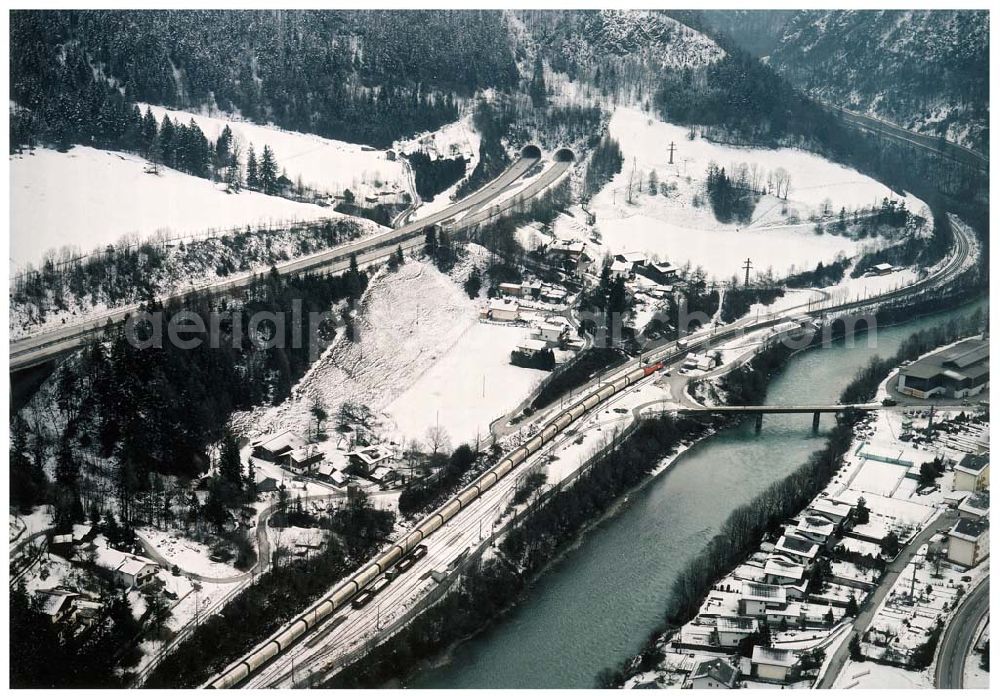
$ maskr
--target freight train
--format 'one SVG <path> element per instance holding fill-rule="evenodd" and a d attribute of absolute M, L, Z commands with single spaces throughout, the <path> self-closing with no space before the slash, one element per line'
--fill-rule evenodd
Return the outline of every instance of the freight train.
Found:
<path fill-rule="evenodd" d="M 350 604 L 357 608 L 364 607 L 383 587 L 370 587 L 374 581 L 395 566 L 402 565 L 392 577 L 412 566 L 415 561 L 427 553 L 423 541 L 554 438 L 570 424 L 609 398 L 664 367 L 663 361 L 638 367 L 600 387 L 564 410 L 536 435 L 501 460 L 423 520 L 413 531 L 343 582 L 328 595 L 241 661 L 231 666 L 207 685 L 211 688 L 230 688 L 236 686 L 289 647 L 311 629 L 341 608 Z M 379 581 L 388 584 L 391 578 Z"/>

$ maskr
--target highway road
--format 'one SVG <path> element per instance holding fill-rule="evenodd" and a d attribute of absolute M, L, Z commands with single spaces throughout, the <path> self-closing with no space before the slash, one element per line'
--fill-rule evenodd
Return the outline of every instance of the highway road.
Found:
<path fill-rule="evenodd" d="M 967 596 L 954 613 L 941 640 L 935 672 L 935 687 L 941 689 L 963 689 L 964 667 L 967 656 L 971 653 L 977 638 L 982 621 L 989 611 L 989 578 L 986 578 Z"/>
<path fill-rule="evenodd" d="M 470 210 L 478 211 L 457 225 L 463 229 L 512 207 L 517 199 L 525 199 L 536 194 L 565 172 L 571 162 L 556 162 L 517 196 L 506 200 L 487 210 L 478 210 L 509 191 L 510 187 L 541 162 L 540 157 L 522 156 L 498 177 L 457 203 L 398 229 L 391 229 L 305 257 L 277 265 L 278 273 L 285 274 L 313 271 L 339 271 L 347 268 L 352 254 L 361 266 L 385 258 L 400 245 L 406 250 L 423 244 L 422 231 L 429 225 L 443 223 L 451 228 L 448 221 Z M 10 368 L 12 372 L 39 364 L 81 345 L 88 336 L 102 329 L 108 321 L 119 322 L 139 308 L 137 303 L 75 323 L 35 333 L 10 343 Z M 194 289 L 203 293 L 223 294 L 246 288 L 254 273 L 248 272 L 233 276 L 214 284 Z M 187 290 L 162 298 L 164 302 L 187 295 L 194 290 Z"/>
<path fill-rule="evenodd" d="M 430 572 L 446 573 L 479 544 L 487 531 L 504 522 L 501 514 L 521 475 L 546 456 L 564 446 L 599 412 L 606 412 L 614 403 L 645 383 L 626 388 L 588 414 L 563 425 L 554 440 L 513 470 L 424 540 L 429 550 L 427 556 L 385 589 L 369 604 L 358 609 L 342 607 L 246 680 L 244 685 L 251 687 L 289 686 L 312 681 L 310 674 L 329 674 L 392 634 L 435 585 Z M 818 315 L 866 307 L 876 302 L 932 289 L 950 280 L 964 268 L 972 246 L 966 230 L 956 226 L 955 245 L 951 257 L 929 276 L 907 288 L 833 307 L 795 307 L 761 317 L 749 317 L 722 328 L 709 327 L 687 337 L 687 346 L 680 350 L 674 342 L 644 352 L 643 359 L 652 362 L 661 360 L 673 365 L 683 360 L 688 350 L 701 350 L 721 343 L 739 334 L 775 326 L 803 313 Z M 574 395 L 576 403 L 587 394 L 635 369 L 641 362 L 638 357 L 597 377 Z M 565 417 L 566 413 L 561 404 L 554 404 L 536 414 L 521 430 L 528 429 L 528 436 Z M 308 616 L 311 608 L 299 616 Z"/>

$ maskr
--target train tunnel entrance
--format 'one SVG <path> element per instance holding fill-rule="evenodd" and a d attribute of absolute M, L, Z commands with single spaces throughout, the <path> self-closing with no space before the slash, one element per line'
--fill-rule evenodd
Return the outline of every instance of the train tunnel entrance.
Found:
<path fill-rule="evenodd" d="M 573 162 L 575 159 L 575 155 L 570 149 L 566 148 L 561 148 L 555 152 L 554 157 L 555 161 L 566 162 Z"/>
<path fill-rule="evenodd" d="M 542 154 L 540 148 L 535 145 L 526 145 L 521 151 L 521 156 L 525 158 L 540 159 Z"/>

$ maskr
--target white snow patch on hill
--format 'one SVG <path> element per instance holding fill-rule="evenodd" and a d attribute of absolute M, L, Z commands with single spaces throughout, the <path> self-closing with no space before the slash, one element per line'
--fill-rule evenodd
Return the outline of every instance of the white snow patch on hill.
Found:
<path fill-rule="evenodd" d="M 688 140 L 688 129 L 661 121 L 635 108 L 617 107 L 609 124 L 609 132 L 620 144 L 624 159 L 623 170 L 595 196 L 590 205 L 607 252 L 645 251 L 680 265 L 687 261 L 703 267 L 709 275 L 723 280 L 738 272 L 743 261 L 750 256 L 757 271 L 772 267 L 778 275 L 786 273 L 793 264 L 798 270 L 833 260 L 838 254 L 855 255 L 860 249 L 859 243 L 847 237 L 815 233 L 808 217 L 818 213 L 828 198 L 834 212 L 879 204 L 883 198 L 900 198 L 886 186 L 854 170 L 805 151 L 787 148 L 772 150 L 721 145 L 698 138 Z M 784 168 L 792 177 L 787 201 L 763 195 L 748 224 L 717 222 L 707 202 L 696 208 L 692 201 L 696 193 L 704 194 L 705 171 L 711 161 L 731 172 L 734 164 L 757 164 L 763 172 Z M 648 194 L 649 174 L 655 169 L 660 182 L 677 187 L 668 195 Z M 908 194 L 905 198 L 909 211 L 926 214 L 924 202 Z M 629 181 L 634 169 L 633 202 L 628 202 Z M 669 163 L 669 144 L 675 143 L 674 164 Z"/>
<path fill-rule="evenodd" d="M 39 263 L 46 251 L 69 246 L 85 252 L 117 242 L 126 234 L 147 238 L 160 231 L 176 235 L 227 230 L 239 226 L 311 220 L 339 215 L 328 208 L 249 191 L 231 195 L 211 181 L 161 167 L 159 175 L 146 173 L 146 160 L 137 156 L 85 147 L 75 147 L 65 153 L 43 148 L 10 158 L 11 230 L 10 260 L 13 267 Z"/>
<path fill-rule="evenodd" d="M 479 303 L 468 298 L 459 285 L 429 264 L 409 259 L 396 273 L 387 272 L 374 279 L 368 289 L 357 322 L 359 341 L 352 343 L 341 337 L 312 367 L 283 404 L 235 417 L 254 433 L 277 432 L 287 429 L 306 434 L 312 421 L 310 409 L 318 401 L 333 415 L 345 400 L 365 405 L 382 421 L 380 429 L 400 444 L 405 439 L 423 440 L 428 428 L 437 423 L 448 432 L 453 446 L 475 440 L 477 432 L 485 438 L 490 421 L 528 396 L 532 387 L 545 376 L 544 372 L 510 366 L 509 353 L 529 333 L 527 328 L 479 324 Z"/>
<path fill-rule="evenodd" d="M 265 144 L 272 149 L 279 167 L 294 183 L 300 176 L 304 185 L 322 192 L 339 194 L 349 187 L 357 197 L 384 190 L 409 191 L 409 182 L 403 162 L 389 160 L 385 152 L 361 145 L 325 138 L 312 134 L 284 130 L 274 126 L 259 125 L 224 114 L 210 116 L 149 105 L 158 122 L 162 122 L 163 114 L 169 114 L 171 119 L 187 125 L 192 118 L 210 141 L 216 140 L 227 124 L 242 146 L 244 166 L 251 144 L 259 160 Z M 140 108 L 144 114 L 147 106 L 140 103 Z"/>

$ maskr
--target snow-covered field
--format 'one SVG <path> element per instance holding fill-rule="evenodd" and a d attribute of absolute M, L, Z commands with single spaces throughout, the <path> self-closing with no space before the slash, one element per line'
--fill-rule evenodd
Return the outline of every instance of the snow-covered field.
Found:
<path fill-rule="evenodd" d="M 916 672 L 868 661 L 860 663 L 849 660 L 838 676 L 833 686 L 834 689 L 932 689 L 934 685 L 927 672 Z"/>
<path fill-rule="evenodd" d="M 65 153 L 43 148 L 10 158 L 11 228 L 10 263 L 16 269 L 28 263 L 38 265 L 46 251 L 68 246 L 87 252 L 116 242 L 126 235 L 148 238 L 161 231 L 171 235 L 204 234 L 210 230 L 223 231 L 239 226 L 312 220 L 339 215 L 328 208 L 249 191 L 231 195 L 214 182 L 162 167 L 158 175 L 145 173 L 146 160 L 138 156 L 78 146 Z"/>
<path fill-rule="evenodd" d="M 168 109 L 150 104 L 149 108 L 160 122 L 164 114 L 169 114 L 171 119 L 186 124 L 193 119 L 209 140 L 214 142 L 227 124 L 242 147 L 244 160 L 251 144 L 258 158 L 266 144 L 272 149 L 279 167 L 293 183 L 300 177 L 306 186 L 327 193 L 341 193 L 349 187 L 356 195 L 372 192 L 371 189 L 409 191 L 409 182 L 403 162 L 388 159 L 385 152 L 365 146 L 325 138 L 311 134 L 280 129 L 274 126 L 260 125 L 225 114 L 206 115 Z M 147 105 L 139 106 L 144 114 Z"/>
<path fill-rule="evenodd" d="M 844 207 L 849 211 L 879 204 L 884 197 L 899 198 L 889 188 L 856 171 L 803 151 L 785 148 L 772 150 L 721 145 L 697 138 L 688 141 L 686 128 L 660 121 L 635 108 L 617 107 L 609 124 L 609 134 L 620 143 L 624 161 L 623 170 L 595 196 L 590 205 L 606 250 L 615 253 L 643 250 L 679 265 L 689 261 L 704 268 L 709 275 L 723 280 L 738 272 L 745 258 L 751 258 L 757 271 L 772 269 L 781 276 L 793 266 L 801 269 L 832 260 L 839 254 L 855 255 L 862 245 L 847 237 L 828 234 L 816 235 L 808 217 L 819 212 L 828 198 L 834 212 Z M 705 172 L 710 161 L 729 170 L 739 163 L 756 164 L 764 173 L 782 168 L 792 177 L 787 201 L 771 196 L 762 197 L 749 224 L 719 224 L 708 205 L 693 206 L 693 194 L 703 192 Z M 647 188 L 650 172 L 656 170 L 659 181 L 677 187 L 668 195 L 650 195 Z M 906 196 L 907 209 L 920 214 L 926 206 L 913 196 Z M 628 188 L 634 171 L 634 184 L 642 189 L 628 204 Z M 669 143 L 675 143 L 674 164 L 669 164 Z"/>
<path fill-rule="evenodd" d="M 479 324 L 479 302 L 469 299 L 458 284 L 429 264 L 409 259 L 397 272 L 380 275 L 369 288 L 358 319 L 358 342 L 339 341 L 322 356 L 293 390 L 293 396 L 277 407 L 261 409 L 245 418 L 245 424 L 252 432 L 277 432 L 288 428 L 305 434 L 311 421 L 310 408 L 319 401 L 333 414 L 345 400 L 365 405 L 381 420 L 380 429 L 399 443 L 406 439 L 423 440 L 429 426 L 438 424 L 448 432 L 453 446 L 474 440 L 478 431 L 485 438 L 490 421 L 523 400 L 545 373 L 509 366 L 509 353 L 527 333 L 527 328 Z"/>
<path fill-rule="evenodd" d="M 510 354 L 529 333 L 528 328 L 475 323 L 461 337 L 456 345 L 419 377 L 411 387 L 387 406 L 386 410 L 400 432 L 408 438 L 419 438 L 438 422 L 449 432 L 453 445 L 472 442 L 487 436 L 489 423 L 517 406 L 549 372 L 510 365 Z"/>

